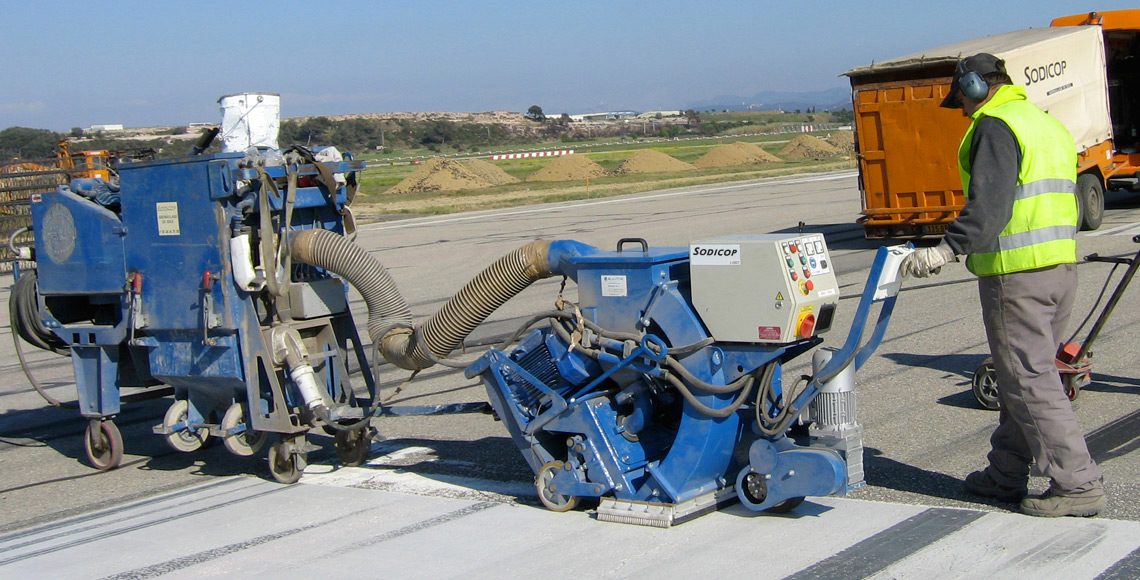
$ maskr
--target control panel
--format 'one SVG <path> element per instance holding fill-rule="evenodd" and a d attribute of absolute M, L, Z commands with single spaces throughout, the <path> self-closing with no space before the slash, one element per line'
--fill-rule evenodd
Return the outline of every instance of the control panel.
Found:
<path fill-rule="evenodd" d="M 830 329 L 839 297 L 838 286 L 824 236 L 819 233 L 794 234 L 769 234 L 726 236 L 692 243 L 689 250 L 692 299 L 699 315 L 714 338 L 719 341 L 759 343 L 786 343 L 811 337 Z"/>

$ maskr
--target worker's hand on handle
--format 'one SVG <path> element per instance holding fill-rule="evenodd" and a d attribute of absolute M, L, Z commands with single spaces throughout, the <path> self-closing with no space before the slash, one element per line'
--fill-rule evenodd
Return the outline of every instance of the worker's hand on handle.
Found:
<path fill-rule="evenodd" d="M 918 248 L 903 260 L 900 266 L 900 273 L 904 276 L 923 278 L 940 273 L 941 266 L 956 259 L 955 253 L 944 239 L 940 244 L 934 247 Z"/>

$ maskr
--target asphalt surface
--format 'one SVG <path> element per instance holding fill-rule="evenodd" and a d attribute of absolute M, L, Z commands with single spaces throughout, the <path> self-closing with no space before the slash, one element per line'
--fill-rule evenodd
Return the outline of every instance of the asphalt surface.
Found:
<path fill-rule="evenodd" d="M 702 518 L 664 533 L 687 534 L 725 516 L 746 537 L 775 538 L 782 553 L 795 544 L 793 533 L 822 534 L 824 529 L 861 526 L 876 512 L 885 518 L 880 527 L 811 553 L 821 562 L 923 513 L 982 514 L 938 540 L 863 577 L 889 577 L 891 567 L 934 557 L 928 550 L 967 554 L 978 538 L 963 530 L 995 520 L 993 537 L 1045 534 L 1032 526 L 1052 526 L 1047 533 L 1097 526 L 1089 541 L 1115 549 L 1099 553 L 1079 543 L 1056 543 L 1089 571 L 1064 577 L 1090 577 L 1126 564 L 1134 545 L 1116 542 L 1140 517 L 1140 462 L 1133 452 L 1140 443 L 1140 369 L 1136 366 L 1138 291 L 1126 291 L 1095 344 L 1093 381 L 1075 402 L 1092 453 L 1105 472 L 1109 507 L 1097 519 L 1041 521 L 1016 514 L 1010 505 L 978 501 L 961 490 L 961 478 L 982 467 L 997 414 L 979 409 L 969 389 L 973 372 L 987 357 L 974 280 L 961 264 L 945 266 L 941 275 L 904 286 L 884 342 L 858 373 L 859 420 L 864 430 L 866 485 L 845 498 L 811 500 L 801 509 L 827 511 L 827 518 L 769 518 L 733 511 Z M 0 466 L 0 577 L 33 561 L 51 567 L 54 558 L 85 558 L 62 549 L 27 557 L 10 543 L 53 528 L 82 527 L 174 497 L 192 496 L 205 486 L 246 486 L 257 512 L 312 522 L 310 502 L 395 506 L 432 499 L 457 503 L 442 511 L 476 509 L 481 528 L 501 533 L 522 522 L 537 534 L 551 525 L 551 543 L 561 534 L 599 534 L 600 541 L 629 542 L 634 553 L 662 531 L 595 522 L 583 511 L 553 515 L 535 507 L 531 474 L 501 425 L 485 414 L 381 418 L 376 424 L 381 437 L 367 466 L 350 470 L 335 468 L 328 437 L 318 431 L 309 438 L 321 446 L 300 486 L 271 484 L 264 457 L 236 458 L 219 445 L 189 455 L 174 452 L 152 430 L 171 400 L 161 399 L 126 406 L 117 419 L 127 444 L 122 468 L 100 473 L 86 466 L 81 436 L 86 425 L 75 410 L 48 408 L 25 380 L 9 340 L 0 345 Z M 732 234 L 782 232 L 824 232 L 844 297 L 825 345 L 842 345 L 878 242 L 864 240 L 854 220 L 859 210 L 859 195 L 853 171 L 662 191 L 623 197 L 363 225 L 358 241 L 384 264 L 421 321 L 482 269 L 511 250 L 534 239 L 572 239 L 609 249 L 621 238 L 644 238 L 652 246 L 685 246 L 692 241 Z M 1103 227 L 1078 237 L 1078 254 L 1131 255 L 1139 248 L 1130 238 L 1140 231 L 1140 199 L 1111 193 Z M 550 309 L 559 290 L 559 280 L 546 280 L 533 285 L 490 317 L 468 340 L 468 358 L 502 339 L 532 314 Z M 438 367 L 425 371 L 392 398 L 392 405 L 484 401 L 484 388 L 455 370 Z M 170 539 L 178 547 L 169 553 L 130 548 L 124 532 L 87 542 L 95 559 L 115 548 L 125 551 L 110 568 L 62 577 L 101 577 L 145 569 L 155 576 L 154 562 L 227 546 L 221 539 L 207 546 Z M 59 400 L 75 400 L 70 361 L 26 346 L 33 373 Z M 1071 331 L 1092 311 L 1112 266 L 1084 262 Z M 194 530 L 239 526 L 247 542 L 261 534 L 224 509 L 217 513 L 196 512 L 148 525 L 173 531 L 193 517 Z M 968 556 L 955 556 L 961 578 L 989 568 L 1027 574 L 1033 558 L 1006 566 L 992 554 L 964 568 Z M 413 540 L 409 562 L 455 565 Z M 810 562 L 757 573 L 754 577 L 781 577 L 808 570 Z M 390 394 L 408 375 L 385 365 L 383 386 Z M 633 556 L 628 569 L 607 569 L 603 575 L 634 575 L 645 557 Z M 353 308 L 361 329 L 367 315 L 354 293 Z M 570 557 L 567 571 L 598 571 Z M 786 374 L 806 372 L 810 356 L 786 369 Z M 1006 538 L 1003 551 L 1036 549 Z M 488 552 L 485 565 L 510 561 Z M 472 508 L 487 502 L 516 510 Z M 423 519 L 389 521 L 414 528 Z M 1048 482 L 1035 477 L 1032 488 L 1042 492 Z M 186 565 L 173 575 L 207 569 Z M 527 514 L 522 521 L 492 515 Z M 476 556 L 457 548 L 455 558 Z"/>

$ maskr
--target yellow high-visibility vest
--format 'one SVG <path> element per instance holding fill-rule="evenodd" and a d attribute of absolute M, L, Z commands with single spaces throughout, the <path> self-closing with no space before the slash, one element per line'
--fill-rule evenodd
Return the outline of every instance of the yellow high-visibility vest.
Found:
<path fill-rule="evenodd" d="M 968 256 L 966 263 L 968 269 L 977 276 L 998 275 L 1076 262 L 1076 236 L 1079 218 L 1076 194 L 1076 177 L 1077 155 L 1073 138 L 1061 123 L 1029 102 L 1023 87 L 1007 85 L 1000 87 L 989 101 L 976 112 L 959 148 L 959 167 L 964 191 L 968 196 L 970 181 L 970 148 L 977 122 L 987 116 L 1000 119 L 1008 125 L 1019 142 L 1022 158 L 1011 219 L 992 246 Z"/>

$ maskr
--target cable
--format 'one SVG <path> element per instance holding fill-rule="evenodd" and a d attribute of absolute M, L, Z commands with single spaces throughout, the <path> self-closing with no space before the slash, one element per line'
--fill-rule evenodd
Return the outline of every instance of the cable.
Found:
<path fill-rule="evenodd" d="M 22 349 L 21 338 L 35 346 L 65 356 L 70 355 L 70 350 L 64 342 L 44 327 L 39 317 L 38 302 L 36 291 L 37 276 L 35 271 L 26 271 L 17 279 L 11 290 L 9 303 L 10 329 L 15 350 L 23 372 L 35 391 L 50 405 L 57 408 L 78 409 L 78 404 L 74 402 L 64 403 L 49 395 L 44 387 L 33 376 Z"/>
<path fill-rule="evenodd" d="M 761 386 L 757 393 L 755 404 L 755 413 L 759 430 L 765 435 L 772 436 L 779 436 L 786 428 L 786 423 L 791 409 L 789 404 L 782 404 L 775 398 L 774 377 L 774 368 L 777 361 L 772 361 L 767 364 Z M 793 385 L 791 392 L 780 398 L 786 401 L 793 401 L 795 397 L 795 388 L 803 380 L 802 376 L 800 381 Z M 771 416 L 764 410 L 769 402 L 775 405 L 777 409 L 776 414 Z"/>

